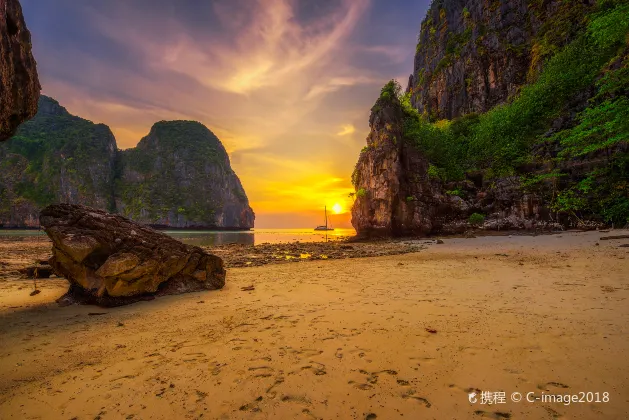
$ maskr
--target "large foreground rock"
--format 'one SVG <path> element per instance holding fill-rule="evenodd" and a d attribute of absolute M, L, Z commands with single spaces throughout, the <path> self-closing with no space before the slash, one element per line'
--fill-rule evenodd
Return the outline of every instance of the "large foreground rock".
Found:
<path fill-rule="evenodd" d="M 67 304 L 78 301 L 106 306 L 114 306 L 129 303 L 155 295 L 172 294 L 203 290 L 221 289 L 225 283 L 225 272 L 221 258 L 207 253 L 198 247 L 186 245 L 164 234 L 133 222 L 123 217 L 81 205 L 65 204 L 54 204 L 43 209 L 39 221 L 53 242 L 51 264 L 57 274 L 66 277 L 71 284 L 68 294 L 60 299 L 58 303 Z"/>
<path fill-rule="evenodd" d="M 36 63 L 32 55 L 31 36 L 25 24 L 19 0 L 0 0 L 0 142 L 8 139 L 13 134 L 20 123 L 34 116 L 37 111 L 38 98 L 41 90 L 36 69 Z"/>

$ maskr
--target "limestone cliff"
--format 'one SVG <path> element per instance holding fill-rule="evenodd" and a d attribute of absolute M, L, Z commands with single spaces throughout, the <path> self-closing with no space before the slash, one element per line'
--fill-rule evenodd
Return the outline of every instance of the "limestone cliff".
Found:
<path fill-rule="evenodd" d="M 36 116 L 21 126 L 12 138 L 0 146 L 0 227 L 39 227 L 39 210 L 52 203 L 80 204 L 122 214 L 141 223 L 170 228 L 193 228 L 249 229 L 253 227 L 254 216 L 241 183 L 231 167 L 227 153 L 217 137 L 200 123 L 189 121 L 158 122 L 147 136 L 141 140 L 136 148 L 120 151 L 111 130 L 105 124 L 96 124 L 71 114 L 52 98 L 41 96 Z"/>
<path fill-rule="evenodd" d="M 549 229 L 629 224 L 629 19 L 629 3 L 623 0 L 584 1 L 534 0 L 434 0 L 422 25 L 413 72 L 405 95 L 396 81 L 388 82 L 372 110 L 367 145 L 361 153 L 352 178 L 355 187 L 352 223 L 360 235 L 406 235 L 462 232 L 472 228 L 497 229 Z"/>
<path fill-rule="evenodd" d="M 248 229 L 253 227 L 254 215 L 239 179 L 232 169 L 227 152 L 217 137 L 202 124 L 192 121 L 163 121 L 155 124 L 148 135 L 139 142 L 136 148 L 122 151 L 120 155 L 121 174 L 116 189 L 116 202 L 119 212 L 133 220 L 148 224 L 165 227 L 186 228 L 208 227 L 226 229 Z"/>
<path fill-rule="evenodd" d="M 566 1 L 560 0 L 434 0 L 431 5 L 421 26 L 414 63 L 414 70 L 409 79 L 409 88 L 412 92 L 412 103 L 420 112 L 433 119 L 449 119 L 473 112 L 485 112 L 516 94 L 522 85 L 533 79 L 540 69 L 544 59 L 568 42 L 584 26 L 585 16 L 594 8 L 595 0 Z"/>
<path fill-rule="evenodd" d="M 367 146 L 362 151 L 352 177 L 356 190 L 354 204 L 352 208 L 352 223 L 360 236 L 369 237 L 417 235 L 428 235 L 438 233 L 460 233 L 469 228 L 468 217 L 475 213 L 491 216 L 485 223 L 485 228 L 496 229 L 543 228 L 551 228 L 557 225 L 548 222 L 548 211 L 541 206 L 538 198 L 523 192 L 517 179 L 507 177 L 489 181 L 483 180 L 482 173 L 470 171 L 464 180 L 444 182 L 425 154 L 409 140 L 404 131 L 406 115 L 398 98 L 380 97 L 374 106 L 370 119 L 370 132 L 367 139 Z"/>
<path fill-rule="evenodd" d="M 352 223 L 357 232 L 366 236 L 383 236 L 411 234 L 429 234 L 436 228 L 435 223 L 439 223 L 436 219 L 438 206 L 443 199 L 439 183 L 432 180 L 427 175 L 429 163 L 417 150 L 404 141 L 403 125 L 404 113 L 397 98 L 379 98 L 371 114 L 370 121 L 370 132 L 367 139 L 367 145 L 361 153 L 352 180 L 356 188 L 355 201 L 352 211 Z"/>
<path fill-rule="evenodd" d="M 114 209 L 113 194 L 115 161 L 117 150 L 115 139 L 110 129 L 105 124 L 95 124 L 90 121 L 72 115 L 54 99 L 41 95 L 39 102 L 39 108 L 35 117 L 20 126 L 15 135 L 5 143 L 0 145 L 0 170 L 2 174 L 0 181 L 0 225 L 7 227 L 39 227 L 39 210 L 52 203 L 79 203 L 110 211 Z"/>
<path fill-rule="evenodd" d="M 36 68 L 36 64 L 31 51 L 31 37 L 25 23 L 20 4 L 18 0 L 0 0 L 0 141 L 6 140 L 13 134 L 20 123 L 34 116 L 37 110 L 37 104 L 40 91 L 40 86 Z"/>

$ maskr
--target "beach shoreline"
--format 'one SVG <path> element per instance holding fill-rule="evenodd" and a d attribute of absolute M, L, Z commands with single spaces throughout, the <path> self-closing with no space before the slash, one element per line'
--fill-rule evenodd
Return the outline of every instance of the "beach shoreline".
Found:
<path fill-rule="evenodd" d="M 33 281 L 10 274 L 18 259 L 45 257 L 47 244 L 27 241 L 17 251 L 15 244 L 0 242 L 0 335 L 4 338 L 0 354 L 0 417 L 56 419 L 241 418 L 460 418 L 622 418 L 629 410 L 628 320 L 629 268 L 629 240 L 600 241 L 601 236 L 628 233 L 617 230 L 609 233 L 587 232 L 532 236 L 517 235 L 446 238 L 438 245 L 431 239 L 416 240 L 418 250 L 401 254 L 228 268 L 226 286 L 223 290 L 164 297 L 117 308 L 86 306 L 58 307 L 54 301 L 67 290 L 67 280 L 53 278 L 37 280 L 41 294 L 29 296 Z M 609 403 L 537 403 L 471 404 L 467 394 L 476 390 L 540 395 L 586 392 L 609 392 Z"/>

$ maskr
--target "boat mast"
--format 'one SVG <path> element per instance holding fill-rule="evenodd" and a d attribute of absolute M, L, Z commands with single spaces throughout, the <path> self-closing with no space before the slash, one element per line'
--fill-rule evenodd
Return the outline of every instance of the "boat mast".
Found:
<path fill-rule="evenodd" d="M 327 206 L 324 206 L 325 220 L 325 224 L 326 230 L 328 225 L 327 220 Z"/>

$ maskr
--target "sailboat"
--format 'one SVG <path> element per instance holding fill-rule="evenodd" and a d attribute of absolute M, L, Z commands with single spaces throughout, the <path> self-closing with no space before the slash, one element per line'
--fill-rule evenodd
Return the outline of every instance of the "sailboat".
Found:
<path fill-rule="evenodd" d="M 316 231 L 333 231 L 334 229 L 335 228 L 328 227 L 327 210 L 327 207 L 328 206 L 324 207 L 325 219 L 325 225 L 320 225 L 313 229 Z"/>

